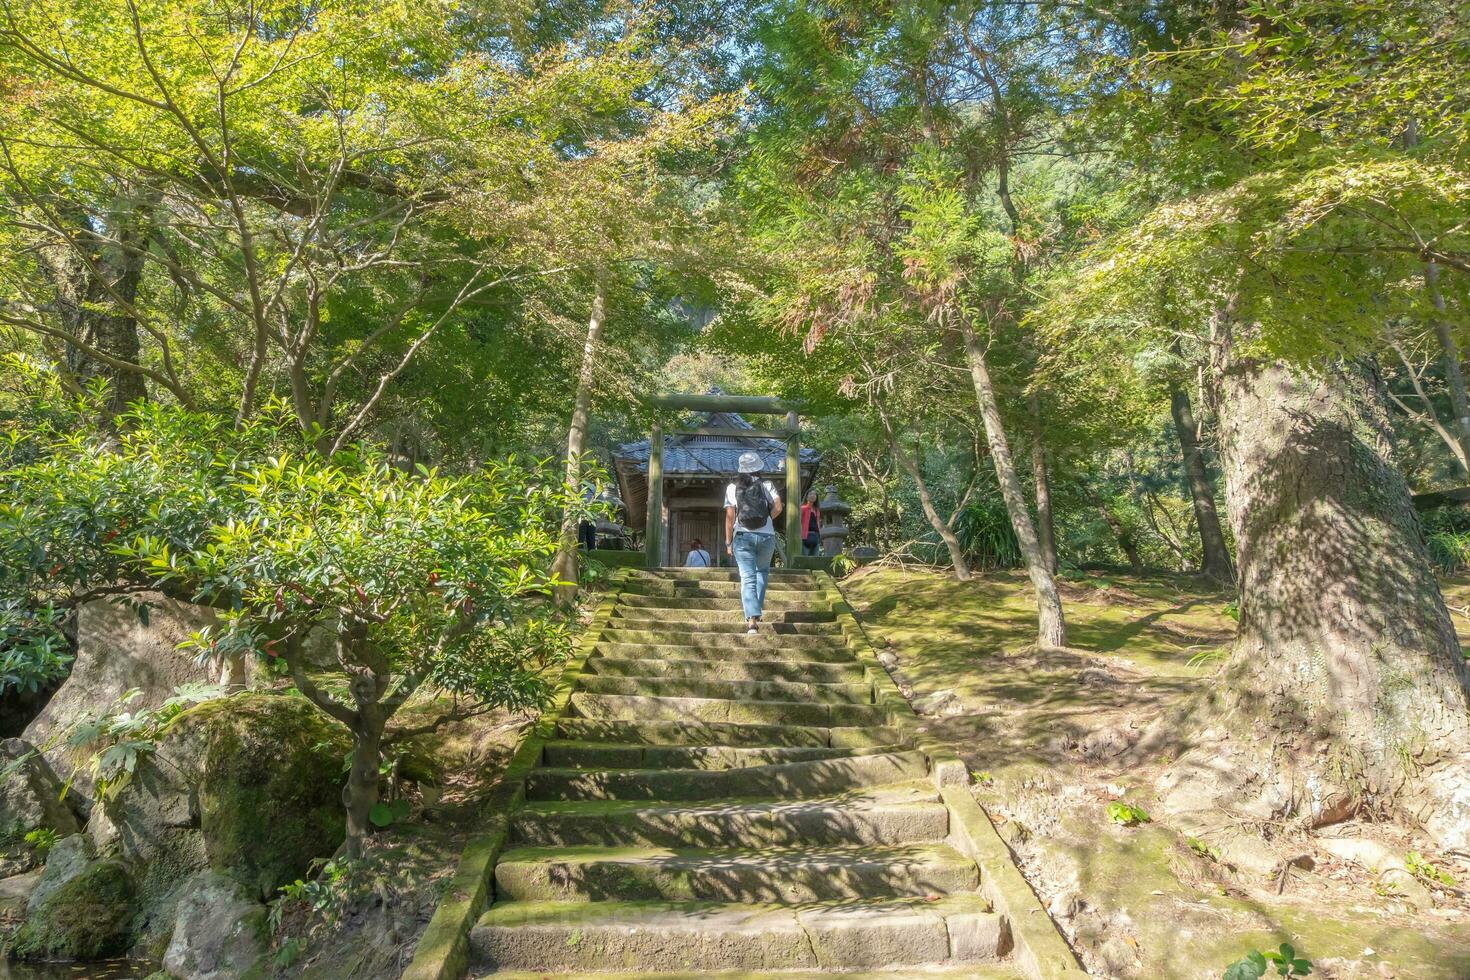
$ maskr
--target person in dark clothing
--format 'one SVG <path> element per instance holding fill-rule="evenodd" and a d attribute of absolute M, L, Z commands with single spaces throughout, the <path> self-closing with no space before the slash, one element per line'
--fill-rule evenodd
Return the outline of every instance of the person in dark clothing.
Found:
<path fill-rule="evenodd" d="M 774 486 L 762 477 L 763 461 L 759 454 L 746 451 L 738 460 L 738 479 L 726 487 L 726 530 L 727 550 L 739 569 L 742 606 L 746 619 L 747 633 L 756 634 L 760 623 L 776 537 L 773 520 L 782 513 L 782 502 Z"/>

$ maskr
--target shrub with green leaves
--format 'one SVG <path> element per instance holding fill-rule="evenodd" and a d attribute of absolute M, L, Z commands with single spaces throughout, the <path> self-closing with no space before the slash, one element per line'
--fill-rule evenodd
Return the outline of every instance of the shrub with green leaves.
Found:
<path fill-rule="evenodd" d="M 379 798 L 379 764 L 384 747 L 426 729 L 388 729 L 395 712 L 423 689 L 451 695 L 455 708 L 429 725 L 499 706 L 521 709 L 540 705 L 549 691 L 548 676 L 571 648 L 571 613 L 551 602 L 552 562 L 564 509 L 580 515 L 587 507 L 547 463 L 510 459 L 461 476 L 395 467 L 375 448 L 358 444 L 324 459 L 279 405 L 237 428 L 219 417 L 145 404 L 120 418 L 117 434 L 42 426 L 12 431 L 10 457 L 0 456 L 0 487 L 7 491 L 0 523 L 0 557 L 25 566 L 4 583 L 16 601 L 68 606 L 105 594 L 123 599 L 150 588 L 217 608 L 220 625 L 198 632 L 187 645 L 198 657 L 253 655 L 274 661 L 315 706 L 350 730 L 354 743 L 347 790 L 348 856 L 358 855 Z"/>

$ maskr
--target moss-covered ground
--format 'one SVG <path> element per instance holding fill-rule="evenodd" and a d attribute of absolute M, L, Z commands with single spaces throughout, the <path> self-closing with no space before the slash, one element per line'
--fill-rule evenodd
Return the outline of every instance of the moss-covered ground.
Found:
<path fill-rule="evenodd" d="M 1062 583 L 1071 649 L 1039 655 L 1034 646 L 1035 612 L 1029 585 L 1021 573 L 993 573 L 962 584 L 933 571 L 865 569 L 841 583 L 872 638 L 934 733 L 966 758 L 976 776 L 975 794 L 998 820 L 1027 876 L 1090 970 L 1104 977 L 1214 979 L 1245 952 L 1289 941 L 1316 963 L 1315 977 L 1456 980 L 1470 977 L 1470 908 L 1459 886 L 1419 887 L 1336 858 L 1321 846 L 1324 835 L 1366 841 L 1395 856 L 1416 848 L 1462 883 L 1470 879 L 1466 856 L 1435 854 L 1407 828 L 1353 821 L 1315 832 L 1289 827 L 1243 826 L 1224 815 L 1207 831 L 1174 827 L 1155 807 L 1154 785 L 1170 758 L 1140 758 L 1135 748 L 1141 734 L 1212 683 L 1233 635 L 1232 596 L 1202 580 L 1176 576 L 1091 575 L 1069 577 Z M 1463 640 L 1470 634 L 1470 575 L 1444 583 Z M 1111 802 L 1135 803 L 1151 819 L 1130 828 L 1114 823 L 1106 809 Z M 1296 858 L 1284 874 L 1271 866 Z"/>

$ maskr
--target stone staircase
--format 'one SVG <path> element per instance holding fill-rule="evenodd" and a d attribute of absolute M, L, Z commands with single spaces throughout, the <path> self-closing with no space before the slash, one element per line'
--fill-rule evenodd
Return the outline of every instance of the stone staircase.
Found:
<path fill-rule="evenodd" d="M 469 976 L 691 976 L 926 975 L 1003 978 L 1037 974 L 1014 956 L 1011 923 L 983 894 L 980 868 L 957 836 L 933 755 L 917 743 L 911 714 L 864 646 L 861 659 L 828 577 L 799 572 L 772 573 L 765 626 L 757 637 L 744 634 L 736 580 L 726 569 L 620 572 L 621 588 L 600 615 L 561 710 L 545 719 L 536 756 L 525 772 L 523 803 L 510 814 L 493 868 L 492 903 L 469 932 Z"/>

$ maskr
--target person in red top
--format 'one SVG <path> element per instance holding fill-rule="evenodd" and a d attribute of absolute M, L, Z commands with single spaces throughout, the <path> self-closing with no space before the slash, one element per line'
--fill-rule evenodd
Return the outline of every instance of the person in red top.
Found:
<path fill-rule="evenodd" d="M 817 494 L 814 489 L 808 491 L 800 509 L 800 520 L 802 555 L 807 556 L 815 556 L 819 554 L 820 538 L 820 512 L 817 502 Z"/>

